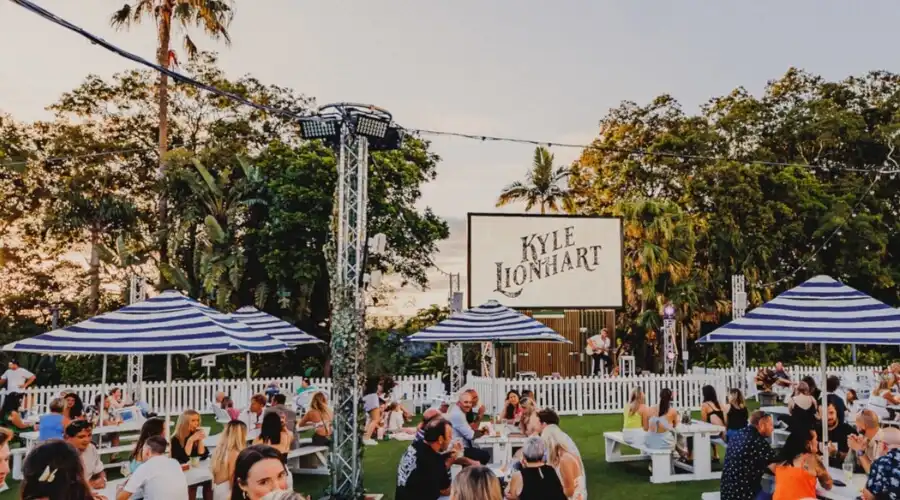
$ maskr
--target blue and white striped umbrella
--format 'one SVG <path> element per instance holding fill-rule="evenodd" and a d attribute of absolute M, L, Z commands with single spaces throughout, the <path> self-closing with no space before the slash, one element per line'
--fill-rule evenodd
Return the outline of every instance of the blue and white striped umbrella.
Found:
<path fill-rule="evenodd" d="M 138 354 L 192 354 L 213 353 L 225 351 L 261 353 L 282 351 L 289 348 L 286 344 L 236 321 L 217 311 L 175 291 L 167 291 L 156 297 L 84 321 L 70 326 L 6 345 L 2 350 L 51 354 L 107 354 L 111 355 Z"/>
<path fill-rule="evenodd" d="M 323 343 L 324 341 L 303 331 L 295 326 L 272 315 L 261 311 L 251 306 L 246 306 L 239 309 L 235 312 L 229 315 L 233 319 L 249 327 L 257 332 L 263 333 L 281 341 L 290 346 L 295 346 L 316 343 Z"/>
<path fill-rule="evenodd" d="M 796 287 L 781 294 L 771 301 L 748 312 L 745 316 L 720 327 L 699 340 L 701 342 L 762 342 L 852 344 L 900 344 L 900 311 L 885 304 L 828 276 L 819 275 Z"/>
<path fill-rule="evenodd" d="M 506 307 L 492 300 L 482 305 L 463 312 L 454 314 L 449 318 L 435 325 L 407 337 L 405 341 L 432 342 L 557 342 L 570 343 L 564 337 L 542 323 L 526 315 Z"/>

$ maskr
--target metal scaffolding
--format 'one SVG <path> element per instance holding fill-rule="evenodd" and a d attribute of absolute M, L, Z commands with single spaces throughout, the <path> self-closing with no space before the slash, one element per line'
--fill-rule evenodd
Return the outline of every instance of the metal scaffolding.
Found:
<path fill-rule="evenodd" d="M 133 403 L 142 400 L 143 394 L 142 388 L 143 362 L 143 355 L 127 355 L 126 383 L 125 394 Z M 132 275 L 130 279 L 130 284 L 129 305 L 146 300 L 146 278 L 136 275 Z"/>
<path fill-rule="evenodd" d="M 745 315 L 747 306 L 747 296 L 745 286 L 745 277 L 742 275 L 732 275 L 732 321 L 739 319 Z M 735 342 L 733 345 L 733 367 L 736 373 L 736 387 L 746 394 L 747 388 L 747 377 L 746 342 Z"/>

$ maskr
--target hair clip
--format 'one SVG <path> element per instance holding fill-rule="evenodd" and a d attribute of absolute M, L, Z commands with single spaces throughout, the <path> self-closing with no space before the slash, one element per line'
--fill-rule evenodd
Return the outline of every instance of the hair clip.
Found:
<path fill-rule="evenodd" d="M 55 479 L 55 474 L 57 473 L 58 469 L 51 470 L 49 466 L 47 466 L 39 478 L 39 482 L 43 482 L 52 483 Z"/>

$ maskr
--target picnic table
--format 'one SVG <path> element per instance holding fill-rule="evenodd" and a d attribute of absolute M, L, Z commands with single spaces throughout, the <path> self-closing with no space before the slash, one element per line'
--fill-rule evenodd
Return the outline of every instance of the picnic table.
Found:
<path fill-rule="evenodd" d="M 521 433 L 518 427 L 505 424 L 494 424 L 493 432 L 473 440 L 473 445 L 479 448 L 492 450 L 492 454 L 493 464 L 500 466 L 507 464 L 512 460 L 513 448 L 518 448 L 523 447 L 528 437 Z"/>
<path fill-rule="evenodd" d="M 860 497 L 865 486 L 867 474 L 855 473 L 852 478 L 849 485 L 845 486 L 839 486 L 835 485 L 831 490 L 826 490 L 817 484 L 817 497 L 832 500 L 855 500 Z M 833 479 L 846 482 L 846 478 L 843 470 L 830 467 L 828 469 L 829 473 Z"/>

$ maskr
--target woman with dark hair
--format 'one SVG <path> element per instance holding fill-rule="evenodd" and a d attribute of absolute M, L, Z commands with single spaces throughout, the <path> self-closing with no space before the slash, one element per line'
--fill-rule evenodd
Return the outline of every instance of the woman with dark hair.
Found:
<path fill-rule="evenodd" d="M 520 396 L 517 390 L 510 390 L 507 395 L 504 410 L 501 419 L 505 424 L 518 425 L 523 409 L 520 404 Z"/>
<path fill-rule="evenodd" d="M 264 416 L 258 438 L 253 443 L 258 444 L 268 445 L 278 450 L 284 457 L 290 449 L 291 442 L 293 438 L 293 434 L 285 428 L 285 417 L 276 412 L 268 412 Z"/>
<path fill-rule="evenodd" d="M 788 399 L 787 403 L 790 414 L 789 427 L 792 431 L 795 428 L 802 429 L 817 428 L 818 416 L 819 413 L 816 399 L 811 396 L 810 389 L 806 382 L 801 381 L 797 386 L 795 394 Z"/>
<path fill-rule="evenodd" d="M 271 446 L 263 445 L 253 445 L 243 450 L 237 457 L 231 491 L 231 500 L 260 500 L 266 495 L 273 491 L 287 489 L 288 472 L 279 452 Z"/>
<path fill-rule="evenodd" d="M 660 391 L 659 402 L 656 406 L 650 408 L 649 415 L 647 433 L 645 439 L 645 443 L 647 447 L 655 449 L 674 449 L 676 444 L 675 436 L 673 432 L 677 422 L 678 414 L 671 404 L 673 396 L 672 392 L 669 388 L 665 388 Z"/>
<path fill-rule="evenodd" d="M 702 387 L 703 401 L 701 407 L 701 420 L 708 423 L 719 426 L 725 426 L 725 419 L 723 410 L 719 403 L 716 392 L 714 387 L 710 385 L 706 385 Z M 712 460 L 719 461 L 717 446 L 712 445 Z M 725 438 L 724 434 L 719 436 L 723 439 Z"/>
<path fill-rule="evenodd" d="M 742 393 L 739 389 L 730 389 L 728 402 L 725 407 L 726 434 L 726 438 L 730 439 L 739 431 L 747 427 L 749 420 L 749 412 Z"/>
<path fill-rule="evenodd" d="M 130 461 L 128 465 L 129 471 L 132 474 L 142 463 L 143 449 L 147 439 L 154 436 L 166 436 L 164 425 L 164 420 L 159 418 L 150 418 L 144 422 L 132 453 L 129 457 Z"/>
<path fill-rule="evenodd" d="M 773 500 L 793 500 L 803 498 L 816 498 L 816 479 L 827 491 L 833 487 L 833 482 L 826 468 L 819 459 L 817 454 L 818 444 L 817 435 L 814 429 L 807 427 L 793 429 L 787 439 L 781 451 L 779 459 L 779 464 L 775 466 L 775 487 Z"/>
<path fill-rule="evenodd" d="M 85 478 L 82 461 L 77 450 L 69 444 L 61 440 L 52 439 L 36 447 L 26 456 L 23 467 L 23 478 L 20 488 L 20 499 L 25 500 L 49 499 L 54 500 L 90 500 L 94 498 L 90 487 Z"/>
<path fill-rule="evenodd" d="M 2 407 L 0 407 L 0 426 L 8 428 L 17 436 L 21 433 L 31 431 L 33 427 L 29 424 L 25 423 L 20 412 L 21 403 L 24 395 L 20 393 L 8 393 L 4 399 Z"/>
<path fill-rule="evenodd" d="M 84 419 L 84 406 L 80 396 L 76 393 L 72 392 L 64 395 L 64 399 L 66 400 L 66 405 L 63 412 L 64 418 L 64 427 L 68 425 L 71 421 Z"/>
<path fill-rule="evenodd" d="M 809 395 L 814 398 L 817 402 L 821 402 L 821 390 L 817 388 L 817 384 L 814 379 L 810 376 L 806 376 L 801 379 L 801 381 L 806 383 L 809 388 Z"/>

